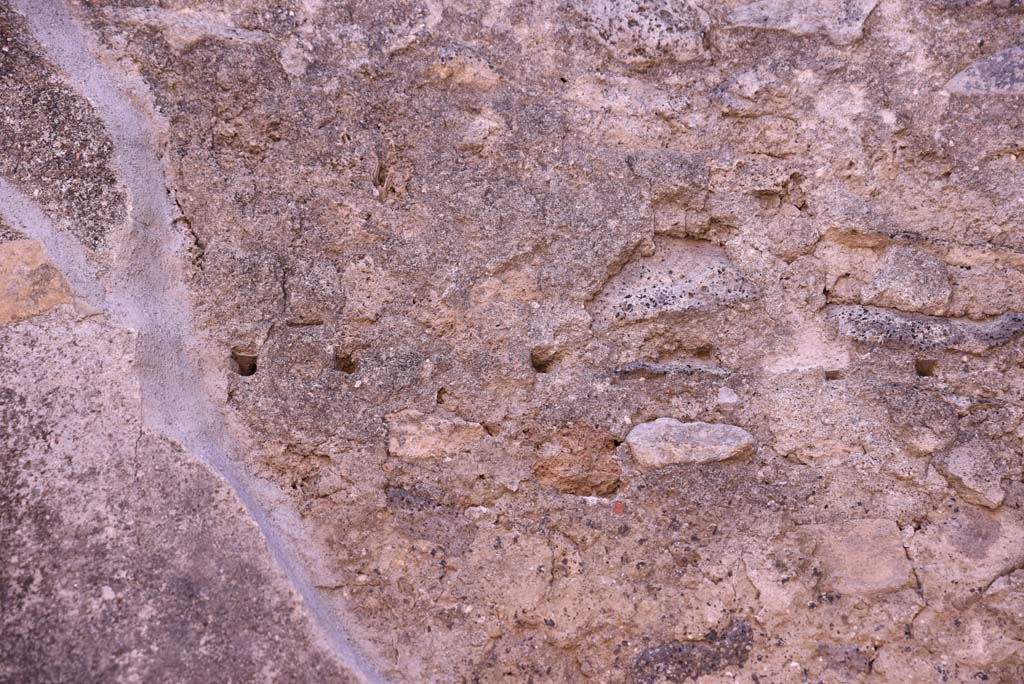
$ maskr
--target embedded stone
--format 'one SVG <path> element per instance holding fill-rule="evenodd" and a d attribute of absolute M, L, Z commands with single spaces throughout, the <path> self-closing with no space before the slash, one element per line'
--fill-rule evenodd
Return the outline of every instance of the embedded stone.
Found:
<path fill-rule="evenodd" d="M 890 520 L 878 519 L 862 519 L 822 525 L 811 526 L 817 540 L 816 556 L 823 566 L 826 583 L 830 589 L 841 594 L 867 595 L 895 591 L 908 585 L 911 577 L 911 567 L 901 540 L 900 531 L 896 523 Z"/>
<path fill-rule="evenodd" d="M 862 290 L 862 298 L 865 303 L 907 311 L 936 315 L 945 313 L 952 291 L 946 266 L 942 261 L 927 253 L 913 248 L 898 246 L 887 251 L 875 276 Z"/>
<path fill-rule="evenodd" d="M 697 422 L 684 423 L 668 416 L 635 426 L 630 432 L 626 440 L 634 457 L 641 469 L 645 471 L 675 464 L 702 464 L 750 456 L 755 450 L 756 444 L 752 435 L 741 428 L 732 425 Z"/>
<path fill-rule="evenodd" d="M 413 408 L 386 416 L 389 428 L 388 449 L 389 454 L 400 459 L 414 461 L 433 460 L 456 455 L 462 452 L 469 451 L 486 437 L 487 433 L 479 423 L 470 422 L 447 412 L 425 414 Z"/>
<path fill-rule="evenodd" d="M 998 508 L 1004 500 L 1005 493 L 1001 485 L 1001 477 L 993 448 L 988 448 L 982 443 L 973 442 L 955 447 L 937 461 L 936 465 L 950 484 L 961 496 L 965 501 L 993 509 Z"/>
<path fill-rule="evenodd" d="M 605 495 L 615 490 L 619 484 L 621 473 L 615 454 L 615 442 L 613 434 L 592 426 L 575 424 L 560 431 L 540 447 L 539 457 L 533 468 L 535 475 L 542 484 L 562 492 L 580 495 Z"/>
<path fill-rule="evenodd" d="M 60 304 L 72 302 L 72 292 L 63 275 L 47 258 L 40 242 L 33 240 L 14 240 L 0 244 L 0 325 L 7 325 L 39 315 Z"/>
<path fill-rule="evenodd" d="M 758 0 L 735 10 L 729 18 L 732 25 L 738 27 L 779 31 L 798 36 L 825 34 L 836 45 L 848 45 L 862 36 L 864 23 L 877 4 L 879 0 Z"/>
<path fill-rule="evenodd" d="M 754 287 L 735 267 L 722 248 L 703 241 L 676 239 L 656 240 L 654 255 L 633 259 L 607 284 L 593 304 L 594 318 L 607 324 L 634 322 L 655 319 L 663 316 L 715 310 L 743 303 L 753 298 L 757 292 Z"/>
<path fill-rule="evenodd" d="M 948 83 L 946 88 L 949 92 L 962 95 L 1024 95 L 1024 45 L 1019 45 L 979 59 L 957 74 Z"/>
<path fill-rule="evenodd" d="M 588 22 L 593 33 L 617 59 L 636 66 L 648 66 L 662 60 L 689 62 L 706 55 L 704 36 L 709 24 L 708 14 L 690 0 L 677 1 L 663 0 L 594 0 L 581 5 L 580 11 Z"/>
<path fill-rule="evenodd" d="M 739 397 L 735 391 L 728 387 L 721 387 L 718 392 L 716 405 L 721 410 L 728 412 L 735 410 L 741 402 Z"/>
<path fill-rule="evenodd" d="M 839 334 L 867 344 L 881 344 L 921 350 L 937 350 L 946 349 L 980 353 L 1007 343 L 1024 334 L 1024 313 L 1017 312 L 1007 313 L 986 321 L 982 321 L 907 313 L 892 309 L 855 305 L 829 305 L 826 310 L 826 318 L 836 327 Z"/>

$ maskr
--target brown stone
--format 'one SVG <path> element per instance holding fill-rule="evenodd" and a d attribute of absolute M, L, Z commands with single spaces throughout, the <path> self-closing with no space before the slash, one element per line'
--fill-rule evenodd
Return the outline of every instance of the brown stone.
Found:
<path fill-rule="evenodd" d="M 47 258 L 41 243 L 33 240 L 15 240 L 0 244 L 0 325 L 6 325 L 39 315 L 60 304 L 72 302 L 72 291 L 61 273 Z"/>
<path fill-rule="evenodd" d="M 564 429 L 556 434 L 555 438 L 543 444 L 540 449 L 540 458 L 534 466 L 534 472 L 542 484 L 563 492 L 582 495 L 603 495 L 614 491 L 620 480 L 621 470 L 615 456 L 615 441 L 609 433 L 582 425 Z"/>
<path fill-rule="evenodd" d="M 434 460 L 452 456 L 471 449 L 488 435 L 481 424 L 468 421 L 444 411 L 426 414 L 414 409 L 408 409 L 388 416 L 388 451 L 390 455 L 400 459 L 413 461 L 424 460 Z"/>
<path fill-rule="evenodd" d="M 818 543 L 816 555 L 823 567 L 827 584 L 830 589 L 843 594 L 867 595 L 895 591 L 908 585 L 911 580 L 911 567 L 900 537 L 900 531 L 895 522 L 879 519 L 864 519 L 813 527 Z"/>

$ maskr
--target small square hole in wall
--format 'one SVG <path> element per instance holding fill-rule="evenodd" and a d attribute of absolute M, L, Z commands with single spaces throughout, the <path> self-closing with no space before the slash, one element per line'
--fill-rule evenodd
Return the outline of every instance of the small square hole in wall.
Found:
<path fill-rule="evenodd" d="M 704 360 L 710 360 L 715 352 L 714 347 L 710 344 L 703 344 L 693 350 L 693 354 L 696 358 Z"/>
<path fill-rule="evenodd" d="M 235 349 L 231 351 L 230 367 L 233 372 L 242 376 L 251 376 L 255 374 L 257 370 L 257 354 Z"/>
<path fill-rule="evenodd" d="M 346 374 L 350 374 L 355 373 L 358 369 L 358 363 L 351 353 L 343 352 L 336 350 L 334 353 L 334 369 Z"/>
<path fill-rule="evenodd" d="M 936 375 L 938 364 L 937 360 L 925 359 L 917 359 L 915 362 L 915 370 L 918 377 L 932 377 Z"/>
<path fill-rule="evenodd" d="M 541 346 L 534 348 L 531 352 L 530 357 L 531 365 L 536 373 L 548 373 L 554 360 L 554 355 L 548 347 Z"/>
<path fill-rule="evenodd" d="M 841 378 L 841 374 L 839 370 L 825 370 L 825 379 L 828 381 L 837 380 Z"/>

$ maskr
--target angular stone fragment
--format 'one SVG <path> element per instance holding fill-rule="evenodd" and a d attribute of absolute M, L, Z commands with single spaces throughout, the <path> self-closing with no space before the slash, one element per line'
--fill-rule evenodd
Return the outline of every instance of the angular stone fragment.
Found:
<path fill-rule="evenodd" d="M 955 447 L 936 462 L 937 467 L 946 477 L 952 487 L 968 502 L 994 509 L 1002 504 L 1005 494 L 1001 484 L 1001 475 L 998 469 L 993 450 L 980 442 L 973 442 Z"/>
<path fill-rule="evenodd" d="M 640 468 L 645 471 L 679 463 L 696 464 L 707 463 L 748 456 L 755 451 L 755 441 L 752 435 L 741 428 L 730 425 L 699 422 L 684 423 L 673 418 L 664 417 L 635 426 L 626 439 Z"/>
<path fill-rule="evenodd" d="M 839 333 L 862 343 L 883 344 L 922 350 L 938 350 L 945 349 L 978 353 L 1007 343 L 1024 333 L 1024 313 L 1015 312 L 1002 315 L 983 322 L 953 318 L 904 313 L 891 309 L 854 305 L 830 305 L 826 311 L 826 318 L 837 327 Z"/>
<path fill-rule="evenodd" d="M 1024 567 L 1024 532 L 1017 519 L 1017 512 L 1008 506 L 995 510 L 974 506 L 949 506 L 941 517 L 916 532 L 906 543 L 926 600 L 932 605 L 943 599 L 951 603 L 969 604 L 977 600 L 979 590 L 989 586 L 999 577 Z"/>
<path fill-rule="evenodd" d="M 741 402 L 739 397 L 734 390 L 728 387 L 721 387 L 718 392 L 716 406 L 723 411 L 730 412 L 736 409 Z"/>
<path fill-rule="evenodd" d="M 718 309 L 749 300 L 755 296 L 756 290 L 735 267 L 721 248 L 703 241 L 669 239 L 657 241 L 655 255 L 630 261 L 606 286 L 596 299 L 593 306 L 595 318 L 604 322 L 629 322 L 653 319 L 665 315 Z"/>
<path fill-rule="evenodd" d="M 880 396 L 886 404 L 895 435 L 911 456 L 924 456 L 942 451 L 950 446 L 958 435 L 958 417 L 955 408 L 939 396 L 929 392 L 915 390 L 912 386 L 891 385 Z"/>
<path fill-rule="evenodd" d="M 71 290 L 60 271 L 47 258 L 40 242 L 32 240 L 15 240 L 0 244 L 0 325 L 5 325 L 36 316 L 60 304 L 72 302 Z"/>
<path fill-rule="evenodd" d="M 580 11 L 588 22 L 593 33 L 617 59 L 636 66 L 648 66 L 663 60 L 687 62 L 700 58 L 705 54 L 704 36 L 709 24 L 708 14 L 689 0 L 678 1 L 664 0 L 594 0 L 580 4 Z"/>
<path fill-rule="evenodd" d="M 589 426 L 576 424 L 559 432 L 541 446 L 540 457 L 532 469 L 541 483 L 562 492 L 580 495 L 603 495 L 614 491 L 620 481 L 620 468 L 615 456 L 615 442 L 611 433 Z"/>
<path fill-rule="evenodd" d="M 490 142 L 499 137 L 503 131 L 507 130 L 507 124 L 501 116 L 492 109 L 488 108 L 470 117 L 464 125 L 463 132 L 454 147 L 458 150 L 464 152 L 480 153 L 484 151 Z"/>
<path fill-rule="evenodd" d="M 612 454 L 587 452 L 577 453 L 560 449 L 556 451 L 553 448 L 535 468 L 535 472 L 541 483 L 562 492 L 580 495 L 603 495 L 614 491 L 619 482 L 620 470 Z"/>
<path fill-rule="evenodd" d="M 414 409 L 408 409 L 386 417 L 389 428 L 388 448 L 389 454 L 400 459 L 415 461 L 438 459 L 470 450 L 488 435 L 480 424 L 467 421 L 453 414 L 446 412 L 426 414 Z"/>
<path fill-rule="evenodd" d="M 986 607 L 999 615 L 1000 619 L 1005 621 L 1019 632 L 1024 630 L 1024 570 L 1018 570 L 994 580 L 985 592 L 983 600 Z"/>
<path fill-rule="evenodd" d="M 841 594 L 871 594 L 895 591 L 909 584 L 911 567 L 901 540 L 899 528 L 894 521 L 879 519 L 862 519 L 824 525 L 811 526 L 818 542 L 816 554 L 823 567 L 828 588 Z"/>
<path fill-rule="evenodd" d="M 834 44 L 847 45 L 861 37 L 865 20 L 877 4 L 879 0 L 758 0 L 735 10 L 729 18 L 732 25 L 738 27 L 781 31 L 798 36 L 826 34 Z"/>
<path fill-rule="evenodd" d="M 1024 95 L 1024 45 L 1019 45 L 996 53 L 975 61 L 951 79 L 945 87 L 949 92 L 964 95 Z"/>
<path fill-rule="evenodd" d="M 896 246 L 887 251 L 878 270 L 871 281 L 862 289 L 862 298 L 865 303 L 908 311 L 936 315 L 944 314 L 952 292 L 946 266 L 942 261 L 927 253 L 910 247 Z"/>

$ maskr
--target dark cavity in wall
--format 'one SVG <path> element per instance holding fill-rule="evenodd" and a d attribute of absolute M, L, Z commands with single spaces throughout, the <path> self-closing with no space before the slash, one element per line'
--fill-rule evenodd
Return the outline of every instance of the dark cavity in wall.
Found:
<path fill-rule="evenodd" d="M 355 373 L 358 369 L 358 363 L 351 353 L 336 350 L 334 353 L 333 362 L 335 370 L 347 374 Z"/>
<path fill-rule="evenodd" d="M 535 372 L 540 373 L 546 373 L 550 370 L 551 366 L 555 359 L 555 354 L 553 349 L 547 346 L 539 346 L 532 349 L 530 355 L 530 359 L 531 365 Z"/>
<path fill-rule="evenodd" d="M 233 349 L 231 353 L 230 362 L 230 367 L 233 372 L 241 376 L 251 376 L 255 374 L 257 370 L 257 353 L 237 349 Z"/>

